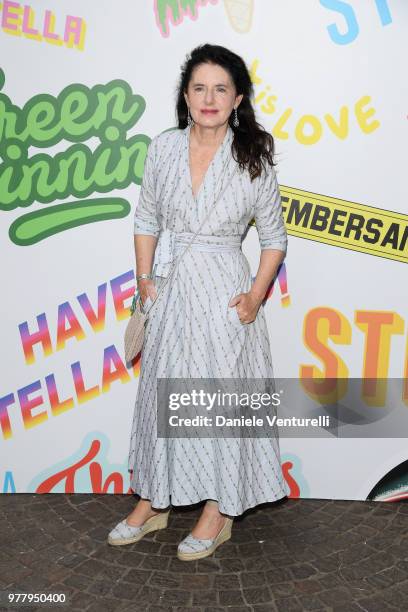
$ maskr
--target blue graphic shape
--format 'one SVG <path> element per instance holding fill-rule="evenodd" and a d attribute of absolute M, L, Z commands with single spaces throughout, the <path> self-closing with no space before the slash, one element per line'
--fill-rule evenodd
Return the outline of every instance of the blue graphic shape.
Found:
<path fill-rule="evenodd" d="M 344 33 L 341 33 L 338 28 L 337 24 L 333 23 L 328 26 L 327 29 L 331 38 L 334 43 L 341 45 L 349 44 L 355 40 L 359 33 L 359 25 L 354 10 L 348 3 L 341 0 L 320 0 L 320 4 L 327 9 L 335 11 L 341 14 L 346 21 L 348 30 Z"/>
<path fill-rule="evenodd" d="M 16 489 L 13 475 L 12 471 L 9 470 L 5 472 L 5 476 L 4 480 L 3 489 L 2 493 L 16 493 Z"/>
<path fill-rule="evenodd" d="M 392 18 L 388 4 L 388 0 L 375 0 L 378 12 L 381 20 L 381 24 L 384 26 L 388 25 L 392 22 Z"/>

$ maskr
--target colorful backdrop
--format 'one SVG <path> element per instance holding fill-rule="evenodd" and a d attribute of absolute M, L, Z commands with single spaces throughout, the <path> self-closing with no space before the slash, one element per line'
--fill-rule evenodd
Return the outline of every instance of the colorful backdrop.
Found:
<path fill-rule="evenodd" d="M 197 43 L 223 44 L 244 57 L 254 82 L 257 119 L 276 139 L 278 177 L 289 238 L 288 253 L 265 303 L 276 376 L 289 379 L 406 380 L 408 371 L 407 295 L 408 231 L 406 172 L 408 85 L 406 74 L 408 4 L 403 0 L 202 0 L 44 1 L 0 3 L 0 192 L 1 272 L 0 484 L 2 492 L 129 492 L 128 445 L 139 374 L 139 360 L 127 365 L 124 360 L 123 337 L 134 287 L 133 215 L 137 203 L 147 146 L 153 136 L 175 125 L 175 88 L 185 56 Z M 293 497 L 393 500 L 407 496 L 408 481 L 406 429 L 397 435 L 312 438 L 281 438 L 282 464 Z M 408 409 L 408 388 L 393 394 L 385 383 L 374 398 L 359 384 L 358 404 L 381 415 L 396 403 Z M 255 275 L 260 254 L 256 228 L 251 226 L 243 247 Z"/>

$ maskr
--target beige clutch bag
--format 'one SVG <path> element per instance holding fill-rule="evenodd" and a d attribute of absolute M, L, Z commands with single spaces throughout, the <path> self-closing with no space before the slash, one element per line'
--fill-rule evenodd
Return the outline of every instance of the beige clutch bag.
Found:
<path fill-rule="evenodd" d="M 221 196 L 221 192 L 215 199 L 214 204 L 208 212 L 194 236 L 186 247 L 178 257 L 165 280 L 161 285 L 159 290 L 154 300 L 147 313 L 143 312 L 141 301 L 137 291 L 134 296 L 131 307 L 131 316 L 126 327 L 124 338 L 125 358 L 128 363 L 143 349 L 145 326 L 150 312 L 171 276 L 184 253 L 188 250 L 210 214 L 214 209 L 216 204 Z M 231 175 L 230 180 L 238 167 L 237 163 Z M 222 193 L 226 190 L 227 184 L 223 190 L 222 188 Z"/>
<path fill-rule="evenodd" d="M 126 362 L 130 362 L 142 349 L 144 338 L 144 331 L 147 315 L 142 311 L 141 306 L 140 299 L 137 298 L 135 293 L 131 308 L 131 316 L 126 327 L 124 339 L 125 355 Z"/>

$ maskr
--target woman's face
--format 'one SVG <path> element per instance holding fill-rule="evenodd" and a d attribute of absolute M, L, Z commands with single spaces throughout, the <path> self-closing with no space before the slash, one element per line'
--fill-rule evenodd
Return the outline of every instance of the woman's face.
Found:
<path fill-rule="evenodd" d="M 184 95 L 192 117 L 195 123 L 203 127 L 215 127 L 224 124 L 228 119 L 234 108 L 238 106 L 242 99 L 243 95 L 236 96 L 236 91 L 232 80 L 228 72 L 219 65 L 205 63 L 197 66 L 194 70 L 187 91 Z M 210 110 L 214 112 L 204 112 Z"/>

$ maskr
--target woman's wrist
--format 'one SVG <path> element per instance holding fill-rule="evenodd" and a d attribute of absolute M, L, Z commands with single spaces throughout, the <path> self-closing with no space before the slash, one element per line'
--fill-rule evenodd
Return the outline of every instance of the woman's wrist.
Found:
<path fill-rule="evenodd" d="M 147 288 L 148 287 L 153 284 L 153 279 L 147 278 L 142 278 L 136 282 L 136 286 L 138 291 L 143 293 Z"/>
<path fill-rule="evenodd" d="M 152 279 L 153 277 L 152 273 L 142 273 L 138 275 L 136 275 L 136 281 L 138 281 L 144 279 Z"/>
<path fill-rule="evenodd" d="M 262 303 L 263 299 L 264 300 L 266 292 L 266 290 L 261 290 L 254 286 L 252 286 L 249 293 L 254 297 L 257 302 Z"/>

